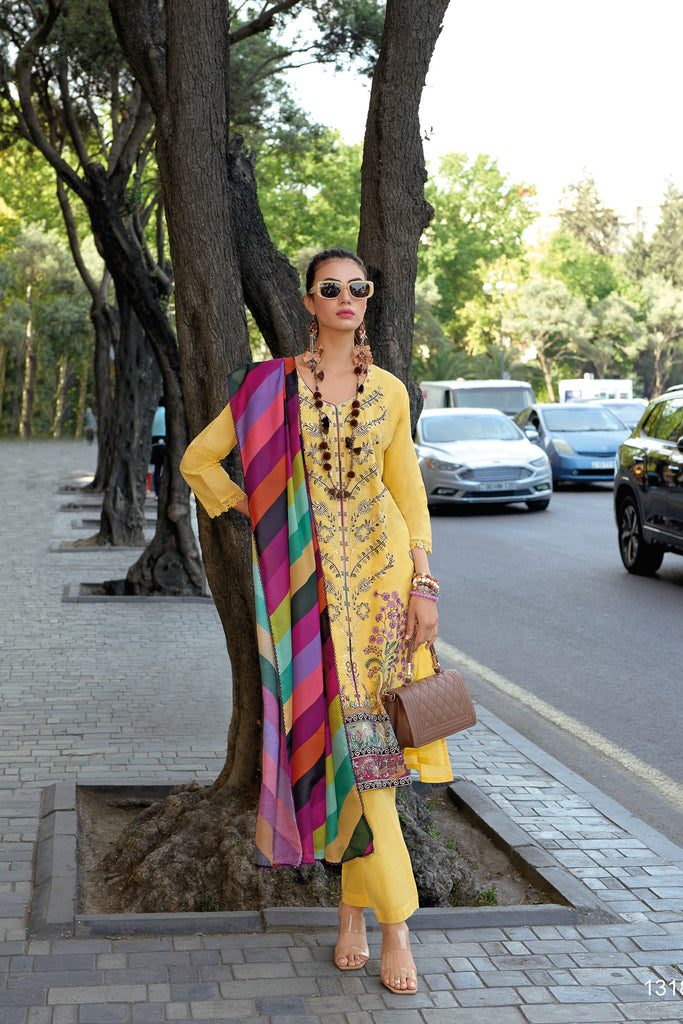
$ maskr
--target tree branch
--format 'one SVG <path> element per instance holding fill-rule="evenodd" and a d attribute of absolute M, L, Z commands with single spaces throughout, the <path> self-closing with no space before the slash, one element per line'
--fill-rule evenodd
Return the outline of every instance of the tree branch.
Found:
<path fill-rule="evenodd" d="M 86 166 L 90 158 L 84 143 L 83 137 L 75 117 L 69 90 L 67 64 L 62 64 L 58 70 L 58 77 L 62 107 L 64 112 L 65 122 L 77 156 L 82 166 Z"/>
<path fill-rule="evenodd" d="M 296 6 L 301 0 L 280 0 L 280 2 L 276 3 L 269 7 L 265 6 L 258 16 L 235 31 L 230 33 L 230 44 L 232 45 L 241 41 L 246 38 L 258 34 L 271 28 L 274 19 L 277 14 L 285 12 Z"/>
<path fill-rule="evenodd" d="M 64 0 L 49 0 L 46 20 L 38 25 L 25 45 L 21 47 L 15 64 L 15 76 L 23 118 L 32 143 L 45 157 L 58 174 L 81 198 L 86 199 L 88 195 L 87 187 L 70 165 L 65 161 L 44 134 L 33 105 L 32 94 L 32 69 L 38 50 L 48 38 L 61 12 Z"/>
<path fill-rule="evenodd" d="M 132 66 L 135 76 L 140 83 L 156 115 L 160 114 L 166 104 L 166 38 L 162 5 L 155 0 L 138 0 L 133 4 L 128 0 L 109 0 L 109 6 L 115 30 L 121 46 Z"/>
<path fill-rule="evenodd" d="M 70 248 L 75 263 L 82 280 L 94 301 L 98 297 L 99 287 L 88 270 L 83 259 L 77 232 L 75 221 L 64 183 L 57 175 L 57 194 L 66 230 Z"/>

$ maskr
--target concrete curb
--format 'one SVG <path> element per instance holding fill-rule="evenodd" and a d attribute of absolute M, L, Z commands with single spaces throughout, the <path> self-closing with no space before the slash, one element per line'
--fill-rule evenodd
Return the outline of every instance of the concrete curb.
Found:
<path fill-rule="evenodd" d="M 122 914 L 110 915 L 78 913 L 77 821 L 77 783 L 59 782 L 43 789 L 35 868 L 35 885 L 28 926 L 30 938 L 154 936 L 167 935 L 249 933 L 338 928 L 336 908 L 277 907 L 243 912 Z M 620 921 L 582 883 L 575 879 L 470 783 L 459 779 L 449 789 L 453 800 L 499 847 L 508 853 L 518 869 L 535 883 L 559 898 L 561 903 L 502 907 L 422 908 L 411 919 L 411 928 L 424 929 L 502 928 Z M 89 782 L 83 789 L 122 792 L 129 795 L 163 798 L 172 787 L 152 783 L 110 780 L 102 783 Z"/>
<path fill-rule="evenodd" d="M 62 603 L 74 603 L 78 604 L 101 603 L 127 604 L 134 603 L 194 603 L 198 602 L 202 603 L 213 602 L 211 594 L 204 596 L 180 596 L 156 595 L 145 596 L 131 595 L 109 595 L 81 594 L 81 583 L 71 583 L 64 586 L 62 593 Z M 74 550 L 89 550 L 84 548 Z M 101 584 L 91 584 L 96 586 Z"/>
<path fill-rule="evenodd" d="M 592 922 L 615 923 L 622 921 L 585 884 L 566 870 L 549 852 L 538 845 L 491 800 L 472 783 L 460 777 L 448 786 L 449 795 L 468 820 L 479 827 L 495 844 L 507 854 L 516 868 L 536 886 L 549 892 L 582 915 L 582 921 L 587 916 Z"/>

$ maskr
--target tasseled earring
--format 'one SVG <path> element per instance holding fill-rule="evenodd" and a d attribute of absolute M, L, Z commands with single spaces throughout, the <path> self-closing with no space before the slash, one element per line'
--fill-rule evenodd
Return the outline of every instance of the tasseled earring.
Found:
<path fill-rule="evenodd" d="M 367 374 L 368 368 L 373 362 L 373 356 L 368 341 L 364 319 L 357 329 L 354 342 L 353 355 L 353 360 L 355 372 L 359 377 L 362 374 Z"/>
<path fill-rule="evenodd" d="M 314 377 L 322 381 L 323 377 L 322 371 L 318 376 L 316 371 L 321 358 L 323 354 L 323 349 L 317 345 L 319 327 L 317 318 L 314 314 L 309 325 L 309 350 L 307 363 Z"/>

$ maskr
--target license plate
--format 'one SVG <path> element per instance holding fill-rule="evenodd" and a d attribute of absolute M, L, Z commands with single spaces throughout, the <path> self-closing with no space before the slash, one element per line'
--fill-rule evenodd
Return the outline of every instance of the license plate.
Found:
<path fill-rule="evenodd" d="M 478 490 L 483 491 L 500 491 L 513 489 L 516 485 L 516 481 L 492 481 L 478 484 Z"/>
<path fill-rule="evenodd" d="M 605 470 L 614 469 L 614 460 L 591 460 L 591 468 L 598 470 L 603 469 Z"/>

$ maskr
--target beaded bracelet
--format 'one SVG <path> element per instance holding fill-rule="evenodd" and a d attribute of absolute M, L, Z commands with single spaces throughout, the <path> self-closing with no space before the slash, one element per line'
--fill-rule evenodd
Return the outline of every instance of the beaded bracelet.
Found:
<path fill-rule="evenodd" d="M 425 573 L 413 573 L 413 579 L 414 581 L 437 587 L 439 586 L 438 581 L 435 577 Z"/>
<path fill-rule="evenodd" d="M 437 595 L 429 593 L 411 590 L 410 596 L 421 597 L 434 601 L 438 601 L 439 599 Z"/>
<path fill-rule="evenodd" d="M 420 574 L 415 574 L 412 579 L 412 587 L 423 588 L 428 590 L 436 595 L 438 595 L 440 588 L 438 582 L 432 577 Z"/>

